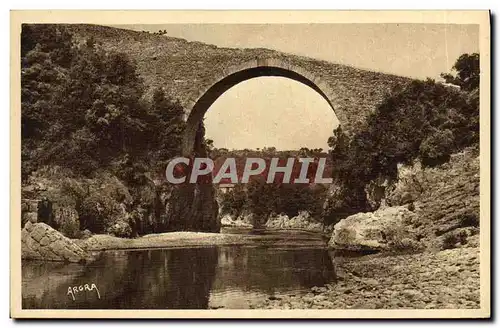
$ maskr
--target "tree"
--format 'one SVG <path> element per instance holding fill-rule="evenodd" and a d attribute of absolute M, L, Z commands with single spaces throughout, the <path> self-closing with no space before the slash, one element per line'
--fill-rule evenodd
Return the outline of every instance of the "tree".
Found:
<path fill-rule="evenodd" d="M 156 162 L 156 166 L 163 171 L 165 166 L 170 159 L 180 154 L 181 138 L 185 127 L 184 116 L 184 109 L 179 103 L 166 96 L 162 88 L 156 88 L 153 94 L 152 103 L 149 111 L 150 115 L 150 134 L 148 138 L 150 141 L 150 147 L 147 149 L 152 149 L 155 155 L 153 157 Z"/>
<path fill-rule="evenodd" d="M 246 192 L 244 186 L 241 184 L 236 184 L 234 188 L 225 193 L 221 195 L 220 207 L 220 211 L 222 215 L 228 214 L 233 216 L 236 218 L 240 216 L 248 205 Z"/>
<path fill-rule="evenodd" d="M 480 57 L 478 53 L 471 54 L 464 54 L 459 57 L 452 68 L 455 74 L 446 73 L 442 73 L 441 76 L 448 83 L 454 84 L 460 86 L 463 90 L 468 91 L 474 90 L 474 89 L 479 87 L 480 77 Z"/>
<path fill-rule="evenodd" d="M 248 208 L 253 214 L 253 223 L 254 228 L 259 228 L 263 226 L 270 215 L 276 207 L 277 197 L 277 188 L 275 184 L 267 183 L 265 178 L 261 176 L 256 176 L 255 178 L 251 179 L 247 186 L 248 186 L 247 192 Z"/>
<path fill-rule="evenodd" d="M 178 102 L 166 96 L 164 90 L 158 88 L 150 99 L 134 63 L 126 54 L 107 50 L 92 38 L 77 44 L 73 42 L 71 34 L 61 25 L 23 25 L 21 51 L 22 55 L 21 68 L 22 178 L 27 179 L 32 172 L 44 166 L 66 168 L 76 179 L 95 180 L 100 185 L 102 172 L 109 174 L 126 187 L 132 200 L 125 203 L 114 194 L 102 196 L 103 190 L 96 190 L 94 200 L 83 197 L 78 203 L 86 206 L 76 208 L 82 222 L 96 220 L 95 231 L 104 232 L 119 219 L 125 232 L 129 230 L 124 207 L 135 207 L 145 209 L 145 215 L 138 215 L 156 227 L 165 226 L 158 223 L 166 210 L 160 200 L 159 190 L 150 177 L 150 172 L 160 169 L 163 173 L 165 162 L 180 153 L 182 135 L 184 128 L 184 109 Z M 97 203 L 110 203 L 109 211 L 92 212 Z M 141 227 L 135 226 L 134 233 L 143 233 L 149 224 L 143 221 Z"/>
<path fill-rule="evenodd" d="M 62 109 L 59 98 L 68 82 L 68 68 L 74 56 L 72 37 L 65 29 L 56 25 L 29 25 L 23 24 L 21 35 L 21 117 L 22 179 L 26 179 L 30 172 L 36 169 L 39 161 L 35 159 L 43 156 L 48 142 L 49 136 L 53 130 L 58 129 L 58 112 Z"/>
<path fill-rule="evenodd" d="M 443 130 L 436 130 L 431 134 L 423 140 L 420 146 L 420 157 L 424 166 L 434 166 L 449 161 L 451 155 L 449 151 L 450 148 L 453 148 L 454 137 L 452 131 L 448 129 Z"/>
<path fill-rule="evenodd" d="M 89 175 L 97 168 L 117 164 L 118 170 L 128 170 L 122 166 L 132 162 L 138 165 L 160 165 L 180 152 L 180 139 L 184 126 L 184 110 L 180 104 L 167 97 L 161 89 L 156 90 L 150 103 L 144 100 L 145 88 L 134 63 L 125 54 L 106 51 L 92 38 L 79 45 L 72 43 L 72 37 L 64 28 L 53 25 L 25 25 L 22 34 L 22 112 L 23 170 L 27 174 L 38 166 L 47 164 L 68 167 L 79 173 Z"/>

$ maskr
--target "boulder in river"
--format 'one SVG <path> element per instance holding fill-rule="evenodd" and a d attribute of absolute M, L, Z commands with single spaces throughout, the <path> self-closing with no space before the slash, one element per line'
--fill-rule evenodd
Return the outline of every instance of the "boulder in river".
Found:
<path fill-rule="evenodd" d="M 413 236 L 407 228 L 409 224 L 417 219 L 416 214 L 402 206 L 396 207 L 387 207 L 374 212 L 360 213 L 350 216 L 342 220 L 335 225 L 332 237 L 329 242 L 329 247 L 339 249 L 358 251 L 372 251 L 385 250 L 396 247 L 400 244 L 408 244 L 408 240 L 413 240 Z M 401 243 L 404 239 L 405 243 Z"/>

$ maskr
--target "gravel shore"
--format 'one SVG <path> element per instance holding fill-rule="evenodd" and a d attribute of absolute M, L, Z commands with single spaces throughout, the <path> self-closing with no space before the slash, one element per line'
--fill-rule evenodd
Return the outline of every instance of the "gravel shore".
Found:
<path fill-rule="evenodd" d="M 479 256 L 479 248 L 459 248 L 435 253 L 425 253 L 406 255 L 385 256 L 381 254 L 354 258 L 336 257 L 335 264 L 338 278 L 336 282 L 325 286 L 313 287 L 309 293 L 303 295 L 287 296 L 276 295 L 258 304 L 252 304 L 252 308 L 287 309 L 398 309 L 476 309 L 480 307 Z"/>
<path fill-rule="evenodd" d="M 326 242 L 322 239 L 320 234 L 299 230 L 286 230 L 286 234 L 280 233 L 283 230 L 269 230 L 259 233 L 231 233 L 231 229 L 225 229 L 229 232 L 221 233 L 193 232 L 184 231 L 163 233 L 146 235 L 136 238 L 120 238 L 108 235 L 94 235 L 87 239 L 83 240 L 72 240 L 78 245 L 86 250 L 93 251 L 128 249 L 172 248 L 179 247 L 194 247 L 232 245 L 255 245 L 272 247 L 277 246 L 295 246 L 318 247 L 327 247 Z"/>

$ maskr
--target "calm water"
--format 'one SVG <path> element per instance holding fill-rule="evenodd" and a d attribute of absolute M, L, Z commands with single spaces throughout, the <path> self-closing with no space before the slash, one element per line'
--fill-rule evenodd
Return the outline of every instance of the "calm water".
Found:
<path fill-rule="evenodd" d="M 335 273 L 329 253 L 325 248 L 237 246 L 220 246 L 222 247 L 165 249 L 130 251 L 108 251 L 102 253 L 97 261 L 89 265 L 35 262 L 23 262 L 22 274 L 23 308 L 65 308 L 162 309 L 248 308 L 249 302 L 266 298 L 275 294 L 292 294 L 305 293 L 313 286 L 320 286 L 335 280 Z M 73 292 L 75 300 L 68 292 L 68 287 L 84 286 L 87 283 L 92 290 Z"/>

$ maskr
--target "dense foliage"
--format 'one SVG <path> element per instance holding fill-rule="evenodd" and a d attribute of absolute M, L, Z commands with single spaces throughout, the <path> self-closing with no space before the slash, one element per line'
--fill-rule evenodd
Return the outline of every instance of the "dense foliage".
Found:
<path fill-rule="evenodd" d="M 460 87 L 466 91 L 471 91 L 475 89 L 479 88 L 480 76 L 480 62 L 479 64 L 480 57 L 478 53 L 474 53 L 472 54 L 464 54 L 459 57 L 456 62 L 452 68 L 455 74 L 446 73 L 442 73 L 441 76 L 446 82 L 456 85 Z"/>
<path fill-rule="evenodd" d="M 458 90 L 429 79 L 425 81 L 414 81 L 401 90 L 396 90 L 383 101 L 369 117 L 365 126 L 349 140 L 339 127 L 329 141 L 333 163 L 334 174 L 339 185 L 339 200 L 327 214 L 327 221 L 336 221 L 342 216 L 368 209 L 364 187 L 370 182 L 380 177 L 397 179 L 398 164 L 410 164 L 418 158 L 424 166 L 434 166 L 447 162 L 452 154 L 470 146 L 479 145 L 479 58 L 477 54 L 461 56 L 453 68 L 459 72 L 454 80 L 464 90 Z"/>
<path fill-rule="evenodd" d="M 77 204 L 81 221 L 85 223 L 82 227 L 97 232 L 103 232 L 117 221 L 110 219 L 122 214 L 119 204 L 133 208 L 141 205 L 145 208 L 156 208 L 155 200 L 156 194 L 149 173 L 163 172 L 165 162 L 179 152 L 181 134 L 184 127 L 182 106 L 166 97 L 161 87 L 155 90 L 152 99 L 145 97 L 145 88 L 134 63 L 125 54 L 107 51 L 92 39 L 78 41 L 60 25 L 24 25 L 22 30 L 21 55 L 21 87 L 22 177 L 25 182 L 32 173 L 46 166 L 57 166 L 70 170 L 76 179 L 95 178 L 102 172 L 109 172 L 118 178 L 129 190 L 132 200 L 125 204 L 121 199 L 99 192 L 79 194 Z M 151 189 L 148 198 L 144 196 L 144 189 Z M 124 222 L 129 220 L 125 214 Z"/>
<path fill-rule="evenodd" d="M 321 185 L 293 184 L 268 184 L 262 176 L 251 180 L 247 185 L 238 184 L 231 190 L 221 195 L 221 215 L 229 214 L 236 218 L 241 215 L 251 214 L 254 227 L 262 226 L 267 220 L 272 215 L 284 214 L 291 218 L 296 216 L 302 211 L 306 211 L 310 213 L 313 218 L 320 219 L 320 217 L 327 190 L 327 186 Z"/>
<path fill-rule="evenodd" d="M 283 183 L 278 180 L 274 183 L 266 183 L 268 170 L 267 169 L 260 175 L 251 177 L 249 184 L 236 184 L 233 189 L 221 195 L 220 205 L 221 209 L 221 215 L 229 214 L 235 217 L 246 214 L 252 214 L 254 226 L 258 227 L 264 224 L 271 215 L 286 214 L 289 218 L 296 216 L 302 211 L 308 211 L 313 218 L 320 219 L 323 204 L 326 198 L 327 186 L 318 184 L 318 185 Z M 242 150 L 212 149 L 211 154 L 217 164 L 217 158 L 235 157 L 239 173 L 243 171 L 244 159 L 256 157 L 265 159 L 268 163 L 271 158 L 275 157 L 283 161 L 278 165 L 283 165 L 287 158 L 306 156 L 319 158 L 327 155 L 320 149 L 314 149 L 302 148 L 298 150 L 280 151 L 273 147 L 264 147 L 263 149 L 253 150 L 246 149 Z M 331 169 L 328 161 L 325 175 L 326 177 Z M 292 173 L 292 181 L 299 172 L 300 168 Z M 311 163 L 309 169 L 315 167 Z"/>

